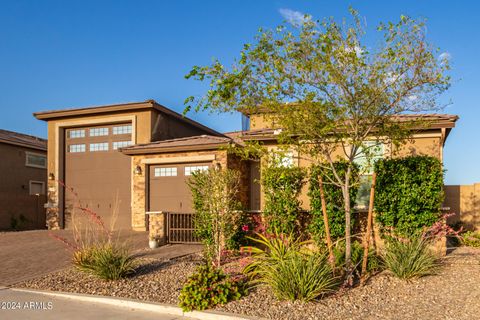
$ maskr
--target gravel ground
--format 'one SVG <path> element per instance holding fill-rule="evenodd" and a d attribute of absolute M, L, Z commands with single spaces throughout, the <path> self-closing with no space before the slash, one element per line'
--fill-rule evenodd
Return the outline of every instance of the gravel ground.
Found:
<path fill-rule="evenodd" d="M 238 301 L 232 302 L 216 309 L 224 311 L 271 319 L 395 319 L 456 319 L 463 320 L 480 319 L 480 249 L 461 247 L 445 258 L 445 264 L 438 275 L 426 277 L 408 282 L 391 277 L 385 273 L 374 276 L 366 286 L 344 291 L 325 298 L 316 303 L 295 303 L 278 301 L 265 289 L 252 290 L 249 295 Z M 176 304 L 181 287 L 188 276 L 194 269 L 199 260 L 198 256 L 172 261 L 162 261 L 151 259 L 142 259 L 139 273 L 132 278 L 115 282 L 101 281 L 72 269 L 66 270 L 19 284 L 22 287 L 115 296 L 167 303 Z"/>

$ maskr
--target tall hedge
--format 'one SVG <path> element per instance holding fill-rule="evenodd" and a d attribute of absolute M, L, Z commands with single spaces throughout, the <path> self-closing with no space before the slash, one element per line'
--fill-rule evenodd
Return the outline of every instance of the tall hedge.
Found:
<path fill-rule="evenodd" d="M 439 219 L 441 205 L 444 197 L 443 190 L 443 171 L 441 163 L 437 158 L 425 156 L 414 156 L 395 159 L 382 159 L 376 162 L 375 169 L 377 176 L 375 199 L 376 220 L 383 228 L 392 229 L 396 234 L 406 236 L 410 235 L 434 224 Z"/>
<path fill-rule="evenodd" d="M 325 240 L 325 229 L 320 195 L 319 182 L 319 176 L 322 175 L 323 185 L 326 203 L 327 213 L 329 222 L 330 232 L 332 239 L 337 239 L 345 237 L 345 215 L 343 194 L 341 188 L 328 182 L 332 179 L 334 179 L 332 170 L 324 170 L 317 166 L 312 166 L 310 173 L 310 182 L 308 195 L 310 199 L 311 213 L 312 219 L 309 225 L 309 230 L 314 240 L 322 244 Z M 350 181 L 350 207 L 354 207 L 359 185 L 359 168 L 354 163 Z M 344 176 L 347 168 L 348 163 L 344 161 L 334 163 L 337 172 L 340 176 Z M 352 215 L 351 225 L 353 228 L 354 220 Z"/>
<path fill-rule="evenodd" d="M 301 203 L 298 197 L 305 182 L 305 172 L 303 169 L 296 167 L 291 168 L 287 167 L 267 167 L 262 172 L 262 177 L 261 181 L 263 188 L 265 198 L 264 215 L 268 232 L 276 232 L 288 234 L 293 233 L 298 231 L 297 225 L 298 215 L 301 210 Z"/>

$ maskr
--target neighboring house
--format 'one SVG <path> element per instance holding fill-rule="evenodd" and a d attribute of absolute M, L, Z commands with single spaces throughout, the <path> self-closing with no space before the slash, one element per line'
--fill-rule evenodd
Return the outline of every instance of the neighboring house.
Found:
<path fill-rule="evenodd" d="M 246 140 L 257 140 L 274 150 L 277 146 L 277 131 L 269 126 L 261 114 L 244 115 L 242 131 L 221 134 L 180 115 L 152 101 L 138 103 L 35 113 L 36 118 L 48 121 L 49 135 L 49 175 L 53 178 L 49 182 L 49 195 L 48 224 L 50 228 L 69 227 L 70 211 L 74 200 L 69 191 L 64 194 L 57 180 L 63 181 L 77 192 L 80 201 L 105 217 L 111 212 L 117 194 L 119 199 L 119 227 L 143 230 L 148 228 L 147 213 L 164 212 L 179 214 L 175 219 L 179 221 L 192 211 L 191 196 L 186 182 L 194 171 L 207 169 L 213 166 L 238 169 L 242 175 L 242 182 L 239 192 L 244 207 L 249 210 L 261 210 L 263 201 L 258 181 L 261 175 L 259 162 L 242 160 L 237 156 L 227 152 L 227 147 L 233 145 L 241 146 Z M 418 128 L 413 137 L 401 150 L 397 150 L 399 155 L 422 154 L 434 156 L 442 160 L 444 143 L 450 131 L 454 126 L 458 116 L 433 114 L 423 116 L 430 122 L 428 128 Z M 292 152 L 284 159 L 287 165 L 309 166 L 310 165 Z M 392 152 L 393 146 L 381 146 L 379 157 L 388 155 Z M 165 229 L 177 228 L 169 217 L 165 223 Z M 302 200 L 308 210 L 308 199 L 303 191 Z M 404 116 L 401 120 L 409 120 L 411 116 Z"/>
<path fill-rule="evenodd" d="M 45 210 L 44 205 L 46 201 L 47 163 L 47 140 L 33 136 L 0 129 L 0 230 L 17 229 L 34 229 L 45 228 Z"/>

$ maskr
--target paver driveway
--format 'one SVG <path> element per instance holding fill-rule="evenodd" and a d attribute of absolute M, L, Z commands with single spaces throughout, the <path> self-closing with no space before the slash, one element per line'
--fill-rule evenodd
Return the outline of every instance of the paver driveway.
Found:
<path fill-rule="evenodd" d="M 51 237 L 51 235 L 56 235 L 71 240 L 73 236 L 71 231 L 67 230 L 50 231 L 44 230 L 36 230 L 34 231 L 10 232 L 4 232 L 0 233 L 0 286 L 10 286 L 16 283 L 40 276 L 66 267 L 70 264 L 71 252 L 63 243 Z M 147 232 L 121 231 L 115 236 L 121 242 L 128 242 L 131 246 L 134 252 L 141 256 L 147 256 L 155 258 L 169 259 L 200 251 L 201 247 L 197 245 L 176 245 L 166 246 L 153 250 L 147 249 L 148 241 L 148 237 Z"/>

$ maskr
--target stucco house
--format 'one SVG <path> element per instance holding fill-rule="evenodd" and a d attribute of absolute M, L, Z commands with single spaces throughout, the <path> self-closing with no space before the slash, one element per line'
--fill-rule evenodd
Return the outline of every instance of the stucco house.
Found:
<path fill-rule="evenodd" d="M 164 214 L 163 227 L 166 231 L 177 228 L 175 223 L 192 213 L 191 197 L 185 182 L 194 171 L 216 166 L 239 169 L 243 182 L 239 193 L 244 207 L 249 210 L 262 210 L 261 188 L 258 181 L 261 174 L 259 162 L 254 160 L 243 160 L 226 150 L 229 145 L 241 145 L 248 140 L 259 140 L 269 148 L 277 148 L 277 131 L 269 126 L 262 114 L 245 114 L 242 131 L 223 133 L 217 132 L 170 110 L 154 101 L 150 100 L 145 102 L 34 113 L 37 119 L 48 121 L 49 153 L 48 160 L 49 184 L 47 218 L 49 228 L 71 228 L 70 212 L 74 206 L 75 197 L 64 191 L 58 181 L 63 181 L 78 194 L 78 201 L 91 208 L 106 219 L 114 209 L 118 209 L 117 227 L 145 231 L 148 227 L 148 214 Z M 443 160 L 443 146 L 458 117 L 454 115 L 431 114 L 421 116 L 428 120 L 428 127 L 416 129 L 412 140 L 398 150 L 397 155 L 418 154 L 430 155 Z M 306 161 L 292 153 L 289 161 L 291 165 L 308 166 Z M 392 152 L 394 146 L 384 146 L 381 156 L 385 156 Z M 301 197 L 307 210 L 308 199 L 304 191 Z M 181 229 L 191 228 L 191 224 L 185 220 Z M 409 121 L 411 116 L 404 116 L 401 121 Z"/>
<path fill-rule="evenodd" d="M 45 228 L 45 212 L 44 205 L 46 201 L 47 166 L 47 140 L 37 137 L 20 133 L 0 129 L 0 230 L 13 229 L 32 229 Z"/>

